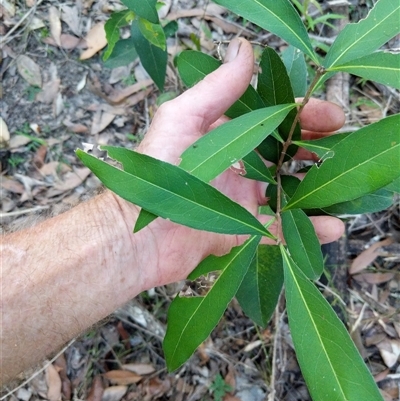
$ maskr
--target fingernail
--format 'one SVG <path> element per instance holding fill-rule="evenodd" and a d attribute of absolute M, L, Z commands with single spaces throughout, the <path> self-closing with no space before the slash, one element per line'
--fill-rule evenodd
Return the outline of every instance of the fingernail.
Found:
<path fill-rule="evenodd" d="M 235 38 L 235 39 L 231 41 L 228 47 L 226 55 L 224 61 L 224 63 L 227 63 L 233 61 L 237 56 L 239 52 L 241 45 L 241 41 L 239 38 Z"/>

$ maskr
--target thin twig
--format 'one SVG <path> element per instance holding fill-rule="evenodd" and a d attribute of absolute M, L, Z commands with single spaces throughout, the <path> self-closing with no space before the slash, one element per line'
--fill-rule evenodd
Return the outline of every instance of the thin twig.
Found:
<path fill-rule="evenodd" d="M 69 348 L 76 340 L 76 338 L 74 338 L 58 353 L 48 362 L 40 369 L 37 371 L 26 380 L 18 386 L 9 392 L 4 396 L 0 399 L 0 401 L 4 400 L 11 395 L 27 384 L 31 381 L 41 373 L 49 366 Z"/>
<path fill-rule="evenodd" d="M 300 106 L 297 111 L 296 117 L 294 119 L 287 138 L 283 146 L 281 153 L 280 158 L 277 164 L 276 174 L 277 180 L 277 208 L 276 213 L 278 225 L 278 234 L 279 232 L 279 227 L 281 227 L 281 221 L 280 217 L 281 205 L 282 190 L 281 185 L 281 170 L 287 151 L 289 147 L 292 143 L 292 139 L 296 126 L 300 119 L 300 115 L 302 111 L 310 99 L 313 92 L 315 86 L 319 80 L 325 72 L 325 69 L 322 67 L 318 67 L 314 78 L 311 84 L 308 89 L 306 94 Z M 278 238 L 278 242 L 281 240 Z"/>
<path fill-rule="evenodd" d="M 32 213 L 43 210 L 49 209 L 49 206 L 38 206 L 33 208 L 20 210 L 12 212 L 4 213 L 0 213 L 0 219 L 2 219 L 6 217 L 12 217 L 19 216 L 25 214 Z"/>

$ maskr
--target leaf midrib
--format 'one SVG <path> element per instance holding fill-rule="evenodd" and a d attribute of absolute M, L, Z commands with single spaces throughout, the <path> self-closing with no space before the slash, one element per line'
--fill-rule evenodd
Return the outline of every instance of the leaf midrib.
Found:
<path fill-rule="evenodd" d="M 331 362 L 331 360 L 328 356 L 325 345 L 323 341 L 319 331 L 316 325 L 307 303 L 304 297 L 298 282 L 294 273 L 293 272 L 292 267 L 288 259 L 285 251 L 283 251 L 284 256 L 295 285 L 297 289 L 302 301 L 309 316 L 314 329 L 325 355 L 331 370 L 338 386 L 342 394 L 344 400 L 348 399 L 343 391 L 341 383 Z"/>
<path fill-rule="evenodd" d="M 276 115 L 284 111 L 289 108 L 295 106 L 288 106 L 286 107 L 281 109 L 265 118 L 265 119 L 259 121 L 238 136 L 234 138 L 223 147 L 217 149 L 219 150 L 211 155 L 196 166 L 190 170 L 190 173 L 196 176 L 195 172 L 198 170 L 206 163 L 211 159 L 218 156 L 222 152 L 233 143 L 243 138 L 243 136 L 247 135 L 249 131 L 253 130 L 254 128 L 263 123 L 264 123 Z M 210 180 L 214 178 L 216 177 L 211 177 Z"/>
<path fill-rule="evenodd" d="M 245 225 L 246 226 L 255 229 L 260 233 L 265 236 L 268 232 L 261 231 L 260 229 L 240 220 L 236 219 L 233 217 L 223 213 L 210 208 L 200 203 L 197 203 L 190 199 L 186 198 L 181 195 L 177 193 L 162 187 L 144 179 L 137 175 L 131 174 L 123 170 L 117 168 L 106 163 L 109 167 L 129 176 L 133 177 L 144 183 L 145 183 L 154 187 L 169 194 L 173 195 L 185 201 L 201 207 L 206 210 L 211 211 L 215 213 Z M 96 160 L 99 160 L 93 156 L 88 155 Z M 192 179 L 193 177 L 188 178 Z M 186 171 L 182 169 L 182 171 Z M 226 196 L 222 194 L 222 192 L 221 195 Z"/>

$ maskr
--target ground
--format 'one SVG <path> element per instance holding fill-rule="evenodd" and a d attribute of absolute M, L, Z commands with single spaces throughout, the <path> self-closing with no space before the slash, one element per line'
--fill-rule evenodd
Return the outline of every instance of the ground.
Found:
<path fill-rule="evenodd" d="M 1 116 L 3 123 L 0 139 L 4 137 L 7 128 L 10 134 L 9 144 L 1 149 L 1 215 L 3 232 L 15 230 L 61 212 L 94 195 L 102 186 L 77 159 L 74 150 L 88 144 L 108 144 L 134 148 L 145 133 L 161 99 L 139 63 L 112 70 L 104 68 L 101 58 L 101 43 L 93 42 L 99 49 L 82 60 L 82 54 L 90 41 L 86 36 L 90 29 L 106 21 L 112 11 L 122 6 L 118 1 L 86 0 L 77 2 L 28 0 L 16 2 L 6 0 L 0 5 L 1 21 L 2 61 Z M 181 287 L 182 283 L 148 291 L 111 316 L 104 322 L 71 342 L 54 358 L 19 378 L 19 382 L 3 389 L 3 399 L 24 401 L 41 399 L 56 400 L 191 400 L 258 401 L 267 400 L 272 389 L 276 391 L 276 400 L 310 400 L 295 357 L 283 301 L 267 328 L 256 327 L 243 313 L 234 299 L 213 334 L 181 369 L 169 374 L 166 370 L 161 344 L 165 329 L 167 307 Z M 318 285 L 346 325 L 387 400 L 399 399 L 400 309 L 400 233 L 399 200 L 389 210 L 370 215 L 346 216 L 347 236 L 326 249 L 327 269 Z M 167 20 L 174 12 L 179 24 L 177 36 L 169 42 L 171 57 L 184 48 L 194 47 L 190 34 L 201 37 L 202 51 L 217 55 L 215 41 L 228 40 L 237 35 L 244 35 L 253 42 L 267 44 L 279 50 L 285 45 L 279 38 L 258 30 L 252 25 L 200 0 L 165 1 Z M 400 94 L 389 88 L 342 76 L 333 99 L 345 107 L 347 118 L 346 126 L 352 128 L 372 122 L 400 110 Z M 184 90 L 171 61 L 166 82 L 166 92 L 171 96 Z M 353 1 L 352 18 L 365 14 L 367 4 Z M 319 28 L 313 33 L 329 44 L 328 31 Z M 318 96 L 331 98 L 332 86 Z M 323 1 L 324 12 L 331 11 Z"/>

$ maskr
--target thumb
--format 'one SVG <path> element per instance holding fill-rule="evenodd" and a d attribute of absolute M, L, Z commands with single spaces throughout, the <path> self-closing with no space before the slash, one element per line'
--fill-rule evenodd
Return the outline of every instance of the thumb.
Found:
<path fill-rule="evenodd" d="M 251 45 L 247 40 L 240 38 L 236 38 L 230 42 L 225 59 L 224 64 L 212 73 L 208 75 L 196 85 L 174 100 L 170 102 L 170 106 L 176 108 L 183 115 L 189 119 L 192 117 L 197 117 L 193 122 L 198 126 L 190 128 L 204 133 L 208 130 L 209 126 L 222 116 L 231 105 L 245 92 L 252 78 L 254 65 L 254 57 Z"/>

